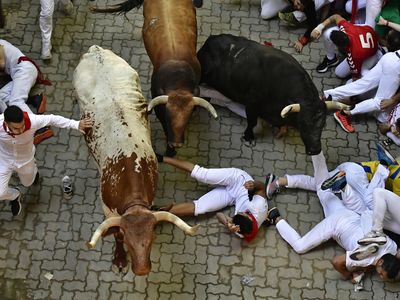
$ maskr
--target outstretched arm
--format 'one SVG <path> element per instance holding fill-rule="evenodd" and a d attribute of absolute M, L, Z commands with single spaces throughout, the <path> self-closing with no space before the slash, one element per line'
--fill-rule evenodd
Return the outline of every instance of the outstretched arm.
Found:
<path fill-rule="evenodd" d="M 345 20 L 344 18 L 337 14 L 335 14 L 326 19 L 315 28 L 311 33 L 311 37 L 315 39 L 319 39 L 325 27 L 326 27 L 332 24 L 336 24 L 337 25 L 340 21 Z"/>
<path fill-rule="evenodd" d="M 187 172 L 191 173 L 195 165 L 192 163 L 188 161 L 178 159 L 170 157 L 164 156 L 162 161 L 170 165 Z"/>

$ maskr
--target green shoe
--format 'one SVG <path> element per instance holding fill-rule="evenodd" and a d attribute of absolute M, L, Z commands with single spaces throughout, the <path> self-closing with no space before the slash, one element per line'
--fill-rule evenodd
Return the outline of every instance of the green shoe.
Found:
<path fill-rule="evenodd" d="M 293 13 L 293 12 L 284 13 L 280 12 L 278 14 L 279 19 L 283 21 L 289 26 L 296 27 L 300 25 L 300 23 L 295 17 Z"/>

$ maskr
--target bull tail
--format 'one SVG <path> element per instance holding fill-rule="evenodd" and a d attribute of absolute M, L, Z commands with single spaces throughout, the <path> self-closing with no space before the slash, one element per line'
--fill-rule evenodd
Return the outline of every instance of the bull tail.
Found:
<path fill-rule="evenodd" d="M 103 8 L 92 7 L 90 8 L 91 12 L 96 13 L 112 13 L 121 14 L 126 13 L 134 8 L 138 8 L 143 4 L 144 0 L 128 0 L 126 1 L 118 4 L 107 6 Z"/>

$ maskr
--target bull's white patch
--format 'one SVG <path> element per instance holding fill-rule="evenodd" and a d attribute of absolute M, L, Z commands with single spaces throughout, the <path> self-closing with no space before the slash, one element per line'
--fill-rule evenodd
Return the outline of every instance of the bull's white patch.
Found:
<path fill-rule="evenodd" d="M 142 158 L 149 160 L 156 160 L 151 144 L 150 135 L 150 126 L 147 114 L 147 103 L 142 95 L 140 81 L 138 74 L 127 62 L 109 50 L 105 50 L 98 46 L 92 46 L 87 53 L 83 55 L 74 73 L 73 82 L 82 114 L 88 114 L 94 122 L 93 127 L 93 138 L 88 141 L 88 145 L 94 155 L 102 174 L 105 170 L 106 163 L 116 163 L 120 157 L 131 157 L 133 153 L 137 155 L 134 168 L 135 172 L 141 172 L 139 163 Z M 118 182 L 118 174 L 113 174 L 112 181 Z"/>

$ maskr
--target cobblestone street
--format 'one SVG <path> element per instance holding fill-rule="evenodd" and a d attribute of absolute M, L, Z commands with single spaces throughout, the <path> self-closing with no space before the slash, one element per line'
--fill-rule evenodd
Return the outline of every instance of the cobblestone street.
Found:
<path fill-rule="evenodd" d="M 152 270 L 148 276 L 135 276 L 130 270 L 126 276 L 115 275 L 111 269 L 114 241 L 112 236 L 105 237 L 95 249 L 89 250 L 84 244 L 104 219 L 100 198 L 99 174 L 83 138 L 78 131 L 53 129 L 56 135 L 37 146 L 36 158 L 41 178 L 40 185 L 21 189 L 23 193 L 21 214 L 13 219 L 7 201 L 0 202 L 0 299 L 124 300 L 131 299 L 208 299 L 400 299 L 400 283 L 383 282 L 375 275 L 365 277 L 365 291 L 355 292 L 353 284 L 342 280 L 330 263 L 331 258 L 344 252 L 335 242 L 330 241 L 304 255 L 297 255 L 277 233 L 275 226 L 263 227 L 255 240 L 249 244 L 235 237 L 219 224 L 214 213 L 199 217 L 183 218 L 191 225 L 200 224 L 201 228 L 196 236 L 187 236 L 178 228 L 166 223 L 158 224 L 151 254 Z M 122 57 L 139 73 L 143 95 L 150 100 L 150 79 L 152 67 L 142 42 L 143 11 L 134 9 L 126 15 L 92 14 L 89 10 L 89 5 L 105 6 L 105 1 L 74 0 L 74 13 L 68 18 L 59 9 L 54 12 L 53 57 L 49 64 L 40 60 L 41 38 L 38 22 L 40 5 L 38 0 L 3 0 L 3 7 L 6 18 L 6 27 L 0 30 L 1 38 L 10 42 L 36 61 L 53 85 L 45 88 L 47 95 L 47 112 L 78 119 L 80 115 L 72 84 L 72 76 L 81 56 L 94 44 L 111 50 Z M 275 139 L 272 127 L 265 123 L 258 124 L 256 130 L 257 144 L 252 149 L 243 145 L 240 139 L 247 121 L 224 108 L 215 106 L 219 116 L 214 120 L 205 109 L 195 109 L 188 128 L 184 147 L 177 154 L 178 158 L 189 159 L 205 166 L 242 168 L 257 179 L 263 181 L 267 173 L 284 174 L 313 174 L 311 159 L 307 156 L 298 131 L 291 129 L 284 139 Z M 310 74 L 319 90 L 335 87 L 343 83 L 332 72 L 319 74 L 314 70 L 324 55 L 322 42 L 312 43 L 299 54 L 290 46 L 305 30 L 285 27 L 279 20 L 265 21 L 259 18 L 260 0 L 205 0 L 202 8 L 197 9 L 198 33 L 198 50 L 210 34 L 229 33 L 246 37 L 261 43 L 267 41 L 294 56 Z M 376 159 L 375 140 L 387 138 L 379 134 L 373 118 L 361 117 L 355 119 L 356 133 L 346 134 L 329 114 L 322 136 L 322 147 L 330 169 L 342 162 L 351 161 L 359 162 Z M 295 229 L 304 234 L 323 218 L 322 208 L 315 193 L 297 190 L 284 190 L 270 203 L 270 207 L 277 206 L 282 214 Z M 155 205 L 193 201 L 211 188 L 197 182 L 184 173 L 161 163 Z M 151 119 L 153 145 L 157 152 L 164 152 L 165 137 L 160 124 L 153 112 Z M 64 175 L 70 176 L 74 186 L 74 197 L 68 201 L 62 198 L 61 180 Z M 240 281 L 245 274 L 252 279 L 248 284 Z M 400 154 L 397 146 L 390 146 L 395 155 Z M 10 184 L 19 184 L 17 177 L 13 177 Z M 36 86 L 36 91 L 43 91 L 44 86 Z M 120 3 L 114 0 L 107 3 Z"/>

